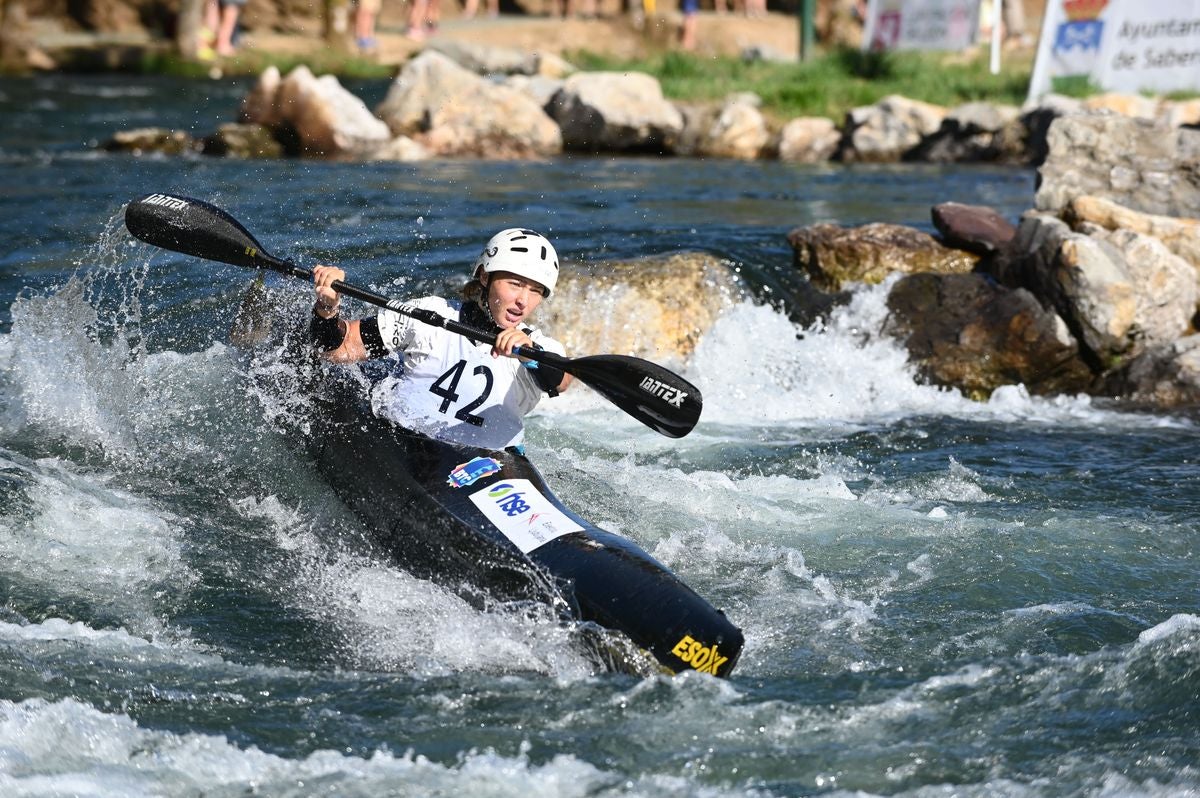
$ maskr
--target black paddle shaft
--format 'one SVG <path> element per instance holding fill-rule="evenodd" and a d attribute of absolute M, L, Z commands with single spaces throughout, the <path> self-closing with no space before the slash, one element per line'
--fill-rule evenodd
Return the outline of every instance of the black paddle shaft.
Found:
<path fill-rule="evenodd" d="M 196 257 L 254 269 L 269 269 L 289 276 L 312 280 L 312 271 L 268 253 L 242 224 L 218 207 L 193 198 L 154 192 L 128 204 L 125 214 L 126 227 L 136 238 L 156 246 Z M 696 426 L 702 407 L 702 398 L 698 388 L 669 370 L 640 358 L 617 355 L 598 355 L 571 359 L 547 351 L 519 347 L 516 351 L 520 356 L 560 369 L 580 379 L 636 419 L 668 437 L 683 437 Z M 495 344 L 497 335 L 445 318 L 431 310 L 415 308 L 339 280 L 330 286 L 339 293 L 488 344 Z"/>

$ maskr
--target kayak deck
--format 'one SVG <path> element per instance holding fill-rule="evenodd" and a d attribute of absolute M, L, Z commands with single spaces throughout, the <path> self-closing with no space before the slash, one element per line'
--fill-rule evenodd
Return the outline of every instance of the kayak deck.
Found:
<path fill-rule="evenodd" d="M 551 604 L 565 618 L 592 623 L 623 634 L 671 673 L 692 669 L 726 677 L 735 666 L 744 641 L 740 630 L 668 569 L 630 540 L 601 529 L 572 511 L 557 498 L 535 466 L 520 452 L 478 449 L 435 440 L 374 416 L 358 379 L 330 379 L 323 391 L 322 426 L 313 437 L 312 449 L 321 473 L 344 503 L 363 520 L 386 555 L 411 574 L 457 589 L 478 590 L 499 600 L 535 600 Z"/>

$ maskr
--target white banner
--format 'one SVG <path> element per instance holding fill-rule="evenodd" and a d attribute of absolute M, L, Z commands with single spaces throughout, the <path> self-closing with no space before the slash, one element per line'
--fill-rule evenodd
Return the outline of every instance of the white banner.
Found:
<path fill-rule="evenodd" d="M 1134 94 L 1140 92 L 1200 91 L 1200 0 L 1048 0 L 1028 99 L 1035 100 L 1053 90 L 1053 81 L 1058 78 L 1084 78 L 1103 90 Z"/>
<path fill-rule="evenodd" d="M 869 0 L 863 42 L 864 49 L 879 50 L 941 50 L 958 51 L 973 45 L 978 38 L 980 0 Z"/>

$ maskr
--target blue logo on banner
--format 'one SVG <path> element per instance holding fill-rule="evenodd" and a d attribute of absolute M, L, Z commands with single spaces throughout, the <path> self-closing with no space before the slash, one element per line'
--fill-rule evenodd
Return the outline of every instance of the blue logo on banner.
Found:
<path fill-rule="evenodd" d="M 1055 40 L 1054 51 L 1069 51 L 1076 48 L 1084 50 L 1098 50 L 1100 46 L 1104 24 L 1102 20 L 1078 20 L 1064 23 L 1059 26 Z"/>

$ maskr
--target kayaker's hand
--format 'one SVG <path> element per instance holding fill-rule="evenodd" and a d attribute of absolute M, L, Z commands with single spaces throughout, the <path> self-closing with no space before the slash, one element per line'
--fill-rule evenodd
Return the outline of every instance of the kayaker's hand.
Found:
<path fill-rule="evenodd" d="M 502 330 L 497 336 L 496 342 L 492 350 L 493 357 L 506 356 L 515 358 L 514 349 L 525 346 L 533 349 L 533 343 L 529 336 L 521 329 L 516 327 Z"/>
<path fill-rule="evenodd" d="M 317 300 L 317 315 L 323 318 L 331 318 L 337 315 L 339 309 L 340 295 L 330 287 L 333 282 L 345 280 L 346 275 L 345 271 L 337 267 L 317 265 L 313 269 L 313 277 Z"/>

